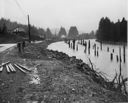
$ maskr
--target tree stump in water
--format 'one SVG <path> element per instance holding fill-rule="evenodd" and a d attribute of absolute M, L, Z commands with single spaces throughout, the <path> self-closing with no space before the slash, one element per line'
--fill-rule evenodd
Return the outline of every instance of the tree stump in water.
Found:
<path fill-rule="evenodd" d="M 107 51 L 109 52 L 109 47 L 107 47 Z"/>
<path fill-rule="evenodd" d="M 111 61 L 113 61 L 113 53 L 111 53 L 110 56 Z"/>

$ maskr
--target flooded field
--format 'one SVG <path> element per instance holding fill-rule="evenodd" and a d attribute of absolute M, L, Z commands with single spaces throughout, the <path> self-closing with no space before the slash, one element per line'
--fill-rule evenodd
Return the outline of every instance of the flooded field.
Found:
<path fill-rule="evenodd" d="M 94 67 L 94 69 L 98 71 L 103 73 L 109 80 L 112 80 L 117 72 L 119 75 L 119 70 L 120 66 L 122 70 L 122 74 L 124 77 L 128 77 L 127 74 L 128 74 L 127 67 L 128 62 L 127 59 L 127 53 L 128 51 L 126 45 L 125 48 L 125 53 L 124 50 L 124 46 L 122 45 L 118 45 L 102 44 L 102 45 L 98 42 L 97 42 L 93 39 L 91 40 L 90 41 L 90 52 L 88 49 L 88 44 L 89 40 L 85 40 L 83 41 L 87 43 L 86 51 L 85 49 L 85 45 L 81 45 L 81 41 L 76 41 L 75 44 L 75 49 L 72 49 L 72 46 L 73 42 L 70 42 L 70 46 L 71 46 L 69 49 L 69 43 L 62 42 L 58 42 L 50 44 L 48 47 L 48 49 L 56 50 L 62 52 L 63 52 L 69 55 L 70 56 L 76 56 L 76 58 L 81 59 L 86 63 L 90 65 L 90 63 L 89 59 L 90 59 Z M 120 53 L 121 55 L 121 63 L 120 60 Z M 124 58 L 124 52 L 125 54 L 125 61 Z"/>

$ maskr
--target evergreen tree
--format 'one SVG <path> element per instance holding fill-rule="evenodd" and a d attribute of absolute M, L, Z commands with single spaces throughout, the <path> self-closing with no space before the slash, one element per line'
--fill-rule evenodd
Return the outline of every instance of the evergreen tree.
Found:
<path fill-rule="evenodd" d="M 46 37 L 47 39 L 52 37 L 52 34 L 50 29 L 48 28 L 47 27 L 46 33 Z"/>
<path fill-rule="evenodd" d="M 59 32 L 58 35 L 60 37 L 68 35 L 67 34 L 65 28 L 61 27 Z"/>
<path fill-rule="evenodd" d="M 127 34 L 126 36 L 127 32 L 127 20 L 126 22 L 125 18 L 123 18 L 120 24 L 120 29 L 121 27 L 120 32 L 120 36 L 122 36 L 122 37 L 121 41 L 123 41 L 127 42 Z"/>
<path fill-rule="evenodd" d="M 99 25 L 96 35 L 97 39 L 101 41 L 106 41 L 121 42 L 126 42 L 127 40 L 127 22 L 124 17 L 120 23 L 120 20 L 117 21 L 119 22 L 114 23 L 110 21 L 110 19 L 106 17 L 107 18 L 101 18 L 100 23 L 99 21 Z"/>
<path fill-rule="evenodd" d="M 5 23 L 3 25 L 2 32 L 3 34 L 7 34 L 7 27 Z"/>
<path fill-rule="evenodd" d="M 79 34 L 76 26 L 71 26 L 73 27 L 70 27 L 68 35 L 68 37 L 73 38 L 77 36 Z"/>
<path fill-rule="evenodd" d="M 2 37 L 6 35 L 2 35 L 5 34 L 7 35 L 5 36 L 11 36 L 9 35 L 14 32 L 12 31 L 18 27 L 23 28 L 25 31 L 25 35 L 22 35 L 22 37 L 24 37 L 28 36 L 27 32 L 28 34 L 28 25 L 24 25 L 16 22 L 13 22 L 8 19 L 1 18 L 0 21 L 0 29 L 1 27 L 0 34 L 1 32 L 0 36 Z M 32 32 L 30 32 L 33 39 L 35 39 L 35 36 L 37 38 L 44 37 L 44 33 L 45 34 L 43 29 L 41 28 L 38 29 L 37 27 L 31 25 L 30 30 Z"/>

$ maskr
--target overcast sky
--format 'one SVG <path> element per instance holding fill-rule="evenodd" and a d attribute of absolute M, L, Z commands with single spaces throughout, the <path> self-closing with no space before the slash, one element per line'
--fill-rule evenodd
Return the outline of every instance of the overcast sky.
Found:
<path fill-rule="evenodd" d="M 78 30 L 81 32 L 90 32 L 91 30 L 95 30 L 98 28 L 98 24 L 102 16 L 103 17 L 108 17 L 114 22 L 118 20 L 118 19 L 122 19 L 123 17 L 127 18 L 127 11 L 128 7 L 126 6 L 128 2 L 126 1 L 128 0 L 0 0 L 0 17 L 3 17 L 11 19 L 13 21 L 17 21 L 21 23 L 27 23 L 27 19 L 26 15 L 29 14 L 30 16 L 30 20 L 31 24 L 32 24 L 39 27 L 46 28 L 48 27 L 53 29 L 54 28 L 59 28 L 62 26 L 66 28 L 68 30 L 70 26 L 77 26 Z M 19 7 L 17 6 L 20 5 Z"/>

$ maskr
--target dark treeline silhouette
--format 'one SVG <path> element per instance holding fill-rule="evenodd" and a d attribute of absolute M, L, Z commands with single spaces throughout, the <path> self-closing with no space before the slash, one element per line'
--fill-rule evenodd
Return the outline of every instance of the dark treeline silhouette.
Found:
<path fill-rule="evenodd" d="M 4 33 L 2 34 L 6 35 L 7 33 L 7 27 L 5 23 L 4 22 L 1 28 L 0 26 L 0 34 Z M 1 24 L 1 23 L 0 22 L 0 24 Z"/>
<path fill-rule="evenodd" d="M 94 31 L 89 32 L 91 33 L 83 33 L 78 36 L 78 39 L 92 39 L 96 38 Z"/>
<path fill-rule="evenodd" d="M 74 38 L 78 36 L 79 34 L 79 33 L 76 26 L 71 26 L 68 33 L 68 37 L 70 38 Z"/>
<path fill-rule="evenodd" d="M 17 40 L 22 40 L 23 38 L 27 38 L 28 36 L 28 25 L 21 24 L 16 22 L 13 22 L 8 19 L 1 18 L 0 21 L 0 42 L 4 41 L 13 40 L 13 39 L 19 41 Z M 33 25 L 32 24 L 30 30 L 31 34 L 31 38 L 32 40 L 43 39 L 45 34 L 45 30 L 42 28 L 38 28 Z M 24 31 L 24 35 L 16 35 L 14 32 L 14 30 L 17 28 L 22 28 Z"/>
<path fill-rule="evenodd" d="M 127 22 L 124 17 L 121 22 L 119 19 L 118 22 L 115 23 L 111 21 L 110 20 L 107 16 L 106 18 L 101 18 L 100 22 L 99 23 L 99 27 L 96 34 L 97 40 L 101 41 L 105 41 L 120 42 L 127 42 Z"/>
<path fill-rule="evenodd" d="M 57 32 L 53 33 L 51 29 L 50 31 L 50 28 L 47 28 L 45 34 L 45 39 L 48 40 L 52 40 L 56 41 L 60 40 L 60 37 L 55 33 Z"/>
<path fill-rule="evenodd" d="M 46 39 L 51 39 L 53 35 L 50 29 L 51 28 L 47 28 L 45 35 Z"/>
<path fill-rule="evenodd" d="M 68 37 L 66 38 L 73 39 L 92 39 L 96 38 L 94 31 L 92 31 L 89 33 L 85 33 L 79 34 L 78 30 L 76 26 L 71 26 L 68 33 Z"/>
<path fill-rule="evenodd" d="M 67 36 L 67 33 L 64 27 L 61 27 L 58 34 L 59 37 L 62 38 Z"/>

